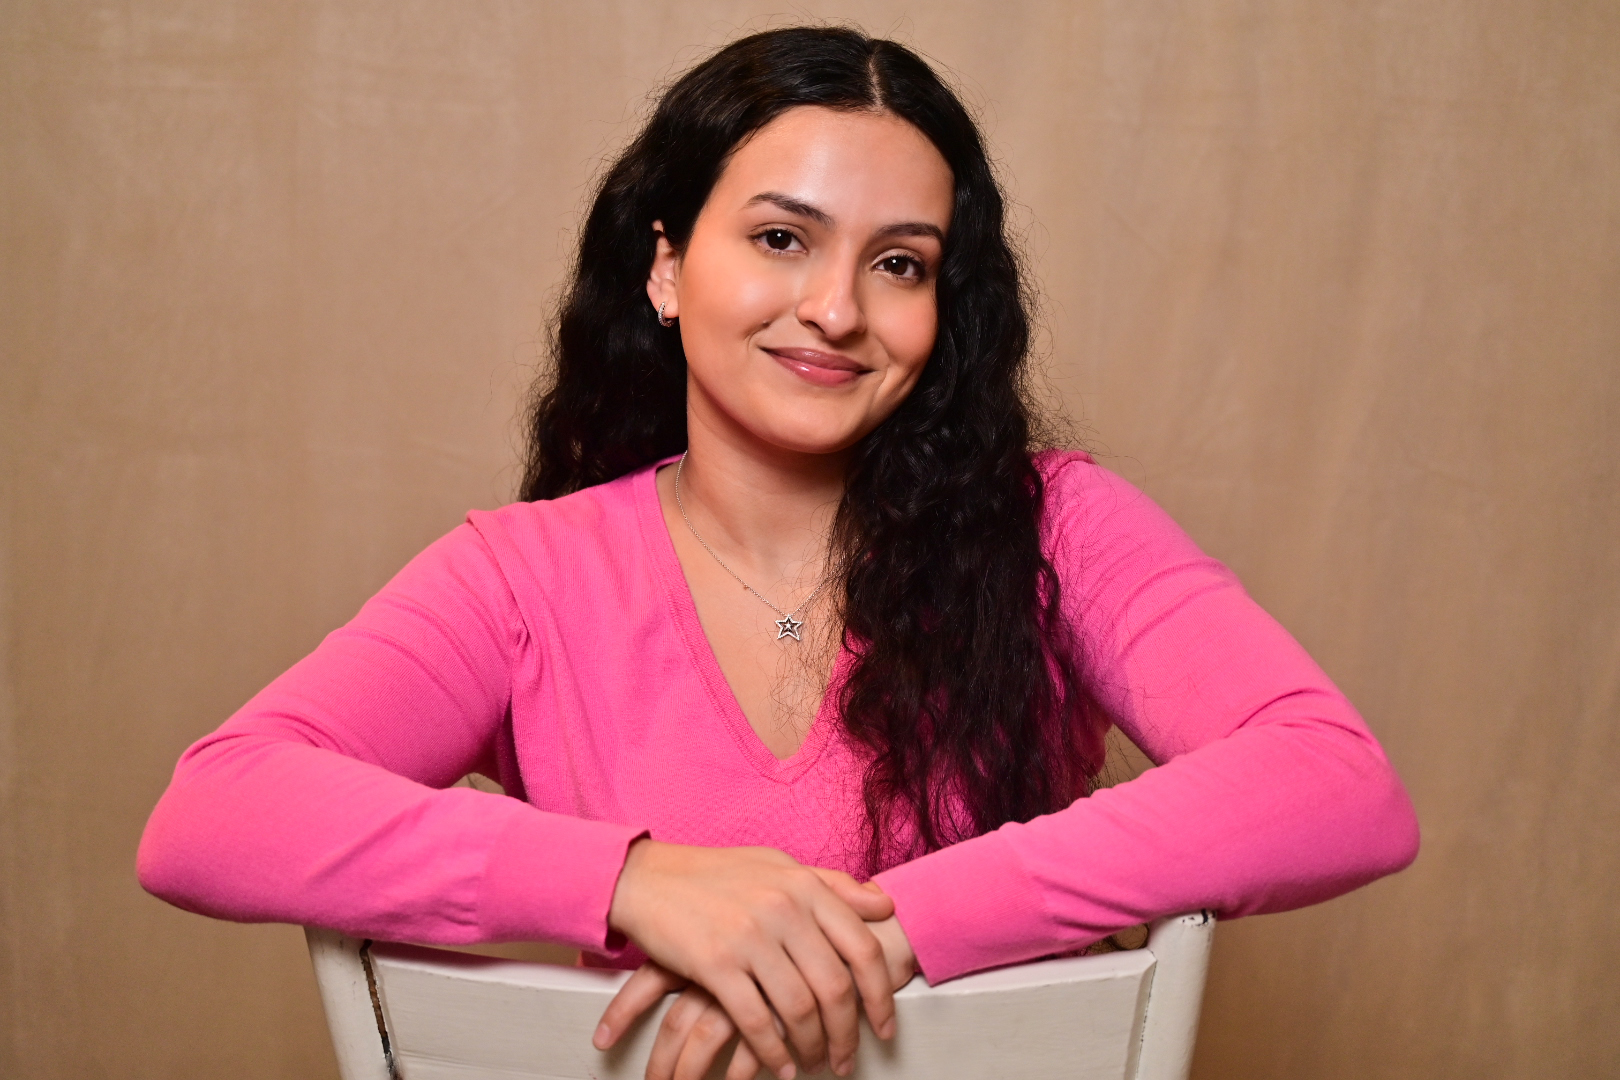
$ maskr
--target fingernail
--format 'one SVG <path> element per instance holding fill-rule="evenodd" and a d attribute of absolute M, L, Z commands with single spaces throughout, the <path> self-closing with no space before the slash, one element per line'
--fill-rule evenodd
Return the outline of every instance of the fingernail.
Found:
<path fill-rule="evenodd" d="M 834 1066 L 834 1072 L 840 1076 L 849 1076 L 853 1070 L 853 1060 L 844 1060 Z"/>
<path fill-rule="evenodd" d="M 776 1073 L 780 1080 L 794 1080 L 796 1073 L 795 1066 L 791 1061 L 780 1068 Z"/>
<path fill-rule="evenodd" d="M 599 1049 L 603 1049 L 608 1043 L 611 1037 L 611 1029 L 607 1024 L 603 1023 L 598 1026 L 593 1037 L 593 1044 Z"/>
<path fill-rule="evenodd" d="M 891 1018 L 885 1022 L 882 1028 L 878 1033 L 880 1037 L 886 1040 L 890 1039 L 895 1035 L 896 1023 L 895 1018 Z"/>

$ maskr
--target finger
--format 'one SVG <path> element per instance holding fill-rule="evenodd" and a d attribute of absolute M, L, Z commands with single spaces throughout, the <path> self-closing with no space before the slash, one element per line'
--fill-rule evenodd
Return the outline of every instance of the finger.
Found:
<path fill-rule="evenodd" d="M 874 882 L 860 883 L 846 873 L 825 868 L 811 868 L 819 879 L 840 899 L 854 910 L 865 921 L 879 921 L 894 915 L 894 902 Z"/>
<path fill-rule="evenodd" d="M 753 973 L 769 1004 L 785 1026 L 788 1038 L 808 1072 L 818 1072 L 826 1061 L 827 1041 L 818 1000 L 797 963 L 785 948 L 763 952 L 754 962 Z M 805 936 L 822 937 L 816 927 L 807 921 Z"/>
<path fill-rule="evenodd" d="M 693 1029 L 708 1009 L 714 1005 L 714 998 L 700 987 L 690 987 L 683 991 L 665 1014 L 659 1026 L 645 1071 L 645 1080 L 672 1080 L 684 1047 Z"/>
<path fill-rule="evenodd" d="M 787 940 L 788 954 L 815 998 L 822 1031 L 826 1041 L 826 1054 L 835 1071 L 842 1073 L 846 1066 L 852 1065 L 859 1038 L 859 1017 L 856 987 L 850 969 L 818 924 L 811 924 Z M 819 1071 L 823 1063 L 800 1056 L 809 1072 Z M 857 924 L 864 927 L 865 923 L 855 918 Z"/>
<path fill-rule="evenodd" d="M 893 1002 L 893 982 L 881 944 L 864 920 L 859 919 L 847 906 L 836 904 L 817 905 L 815 912 L 817 922 L 829 942 L 846 965 L 860 994 L 861 1003 L 874 1032 L 881 1038 L 891 1038 L 895 1029 L 895 1012 Z"/>
<path fill-rule="evenodd" d="M 706 987 L 730 1017 L 741 1036 L 752 1048 L 757 1059 L 781 1080 L 791 1080 L 796 1074 L 796 1068 L 782 1034 L 778 1031 L 776 1018 L 754 980 L 734 970 L 719 977 Z"/>
<path fill-rule="evenodd" d="M 673 1080 L 702 1080 L 727 1043 L 736 1033 L 736 1028 L 718 1004 L 711 1004 L 693 1026 L 687 1037 L 676 1066 Z"/>
<path fill-rule="evenodd" d="M 725 1073 L 725 1080 L 755 1080 L 760 1069 L 760 1062 L 746 1042 L 739 1041 L 733 1053 L 731 1061 Z"/>
<path fill-rule="evenodd" d="M 687 985 L 687 981 L 653 962 L 647 962 L 635 971 L 610 1002 L 593 1036 L 593 1045 L 599 1050 L 605 1050 L 612 1046 L 640 1015 L 658 1003 L 664 995 Z"/>

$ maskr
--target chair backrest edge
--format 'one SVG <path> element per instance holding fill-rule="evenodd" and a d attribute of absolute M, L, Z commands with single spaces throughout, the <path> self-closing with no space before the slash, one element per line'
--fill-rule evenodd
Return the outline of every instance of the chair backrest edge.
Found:
<path fill-rule="evenodd" d="M 1187 1080 L 1191 1064 L 1215 922 L 1212 912 L 1203 911 L 1161 920 L 1152 926 L 1146 948 L 1153 953 L 1156 962 L 1148 1001 L 1135 1080 Z"/>
<path fill-rule="evenodd" d="M 395 1080 L 379 1027 L 369 979 L 362 954 L 364 943 L 335 931 L 305 926 L 306 939 L 342 1080 Z"/>

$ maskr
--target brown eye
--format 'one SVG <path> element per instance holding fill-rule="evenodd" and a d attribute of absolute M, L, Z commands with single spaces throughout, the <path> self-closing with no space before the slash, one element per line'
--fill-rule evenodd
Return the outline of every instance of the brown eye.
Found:
<path fill-rule="evenodd" d="M 771 229 L 762 234 L 767 246 L 775 250 L 787 250 L 792 244 L 795 238 L 792 233 L 782 229 Z"/>
<path fill-rule="evenodd" d="M 888 257 L 881 261 L 879 265 L 883 271 L 897 276 L 904 277 L 914 272 L 920 273 L 920 268 L 916 266 L 915 260 L 904 256 L 897 255 Z"/>

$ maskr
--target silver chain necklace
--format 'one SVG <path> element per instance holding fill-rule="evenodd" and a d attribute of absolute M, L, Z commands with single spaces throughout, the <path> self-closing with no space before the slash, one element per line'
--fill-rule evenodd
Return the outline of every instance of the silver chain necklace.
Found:
<path fill-rule="evenodd" d="M 799 605 L 790 612 L 782 609 L 762 594 L 727 565 L 698 532 L 684 508 L 680 493 L 680 480 L 686 457 L 684 452 L 678 463 L 673 485 L 675 501 L 683 519 L 695 538 L 714 560 L 746 590 L 782 617 L 774 622 L 779 631 L 776 640 L 790 637 L 796 642 L 801 641 L 801 631 L 805 622 L 794 617 L 810 605 L 826 584 L 825 576 Z"/>

